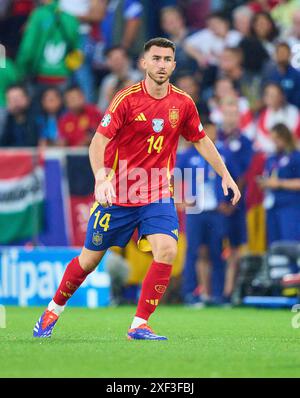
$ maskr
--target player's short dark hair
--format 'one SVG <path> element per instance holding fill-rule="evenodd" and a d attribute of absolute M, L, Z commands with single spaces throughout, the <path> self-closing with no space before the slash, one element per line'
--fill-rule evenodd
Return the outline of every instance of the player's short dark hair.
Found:
<path fill-rule="evenodd" d="M 153 46 L 161 47 L 166 48 L 171 48 L 175 54 L 176 49 L 176 45 L 170 40 L 166 38 L 161 37 L 157 37 L 151 39 L 144 44 L 144 52 L 148 52 L 151 48 Z"/>

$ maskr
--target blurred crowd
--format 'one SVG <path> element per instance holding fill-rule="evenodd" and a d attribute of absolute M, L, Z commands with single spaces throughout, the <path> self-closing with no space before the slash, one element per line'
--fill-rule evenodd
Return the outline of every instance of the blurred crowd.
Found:
<path fill-rule="evenodd" d="M 196 103 L 203 122 L 209 118 L 218 125 L 223 123 L 222 97 L 236 97 L 240 114 L 240 128 L 247 137 L 255 142 L 259 149 L 270 153 L 272 146 L 268 131 L 274 123 L 285 122 L 296 138 L 300 137 L 300 120 L 299 116 L 300 98 L 300 0 L 223 1 L 219 0 L 159 0 L 0 0 L 0 38 L 2 63 L 6 66 L 0 68 L 0 146 L 65 145 L 69 146 L 88 145 L 95 127 L 116 91 L 144 78 L 139 62 L 144 41 L 159 34 L 168 37 L 177 44 L 177 67 L 173 79 L 173 83 L 190 94 Z"/>
<path fill-rule="evenodd" d="M 226 281 L 220 272 L 213 276 L 216 295 L 230 297 L 234 286 L 235 270 L 240 254 L 237 249 L 247 242 L 252 253 L 264 252 L 268 244 L 278 240 L 300 240 L 300 156 L 298 149 L 300 138 L 300 0 L 185 0 L 0 0 L 0 147 L 88 146 L 106 108 L 117 91 L 144 78 L 139 61 L 144 41 L 155 36 L 166 36 L 176 43 L 176 69 L 171 82 L 189 94 L 195 102 L 206 130 L 216 144 L 243 192 L 243 202 L 234 210 L 228 200 L 220 199 L 217 190 L 211 187 L 215 177 L 208 165 L 200 164 L 205 168 L 206 207 L 199 217 L 191 216 L 187 226 L 187 252 L 184 287 L 187 300 L 197 287 L 195 260 L 200 259 L 201 281 L 208 280 L 208 263 L 221 264 L 226 256 L 228 263 Z M 199 166 L 201 161 L 187 143 L 181 142 L 179 148 L 184 166 Z M 226 237 L 230 244 L 230 252 L 224 254 L 222 243 Z M 230 221 L 227 231 L 222 233 L 223 217 Z M 204 295 L 210 296 L 208 281 L 204 286 Z M 200 226 L 203 233 L 195 234 L 195 228 Z M 218 231 L 218 235 L 208 236 L 211 230 Z M 212 258 L 215 252 L 224 257 Z"/>

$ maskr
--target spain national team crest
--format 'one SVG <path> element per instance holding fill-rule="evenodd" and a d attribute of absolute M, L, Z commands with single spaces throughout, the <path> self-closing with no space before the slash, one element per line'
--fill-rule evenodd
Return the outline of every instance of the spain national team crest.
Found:
<path fill-rule="evenodd" d="M 179 109 L 176 109 L 172 108 L 174 109 L 169 109 L 169 121 L 172 127 L 173 128 L 177 127 L 177 125 L 179 121 Z"/>
<path fill-rule="evenodd" d="M 162 119 L 152 119 L 152 125 L 154 132 L 159 133 L 163 130 L 164 124 L 164 120 Z"/>
<path fill-rule="evenodd" d="M 95 246 L 100 246 L 102 243 L 103 239 L 103 235 L 98 232 L 94 232 L 96 233 L 93 233 L 92 241 Z"/>

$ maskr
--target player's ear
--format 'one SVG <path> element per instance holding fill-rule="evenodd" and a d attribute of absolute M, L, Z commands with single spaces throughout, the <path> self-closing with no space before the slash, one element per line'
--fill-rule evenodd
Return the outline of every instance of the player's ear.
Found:
<path fill-rule="evenodd" d="M 176 67 L 176 61 L 174 61 L 173 70 L 174 71 Z"/>
<path fill-rule="evenodd" d="M 143 69 L 146 70 L 146 62 L 145 57 L 142 57 L 140 61 L 140 64 Z"/>

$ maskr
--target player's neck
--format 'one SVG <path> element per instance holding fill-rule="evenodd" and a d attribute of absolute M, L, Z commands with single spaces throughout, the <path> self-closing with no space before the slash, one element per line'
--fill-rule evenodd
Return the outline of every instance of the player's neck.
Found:
<path fill-rule="evenodd" d="M 158 99 L 164 98 L 168 93 L 169 87 L 169 80 L 168 80 L 164 83 L 160 85 L 158 84 L 153 80 L 147 76 L 145 80 L 145 86 L 148 93 L 151 97 Z"/>

